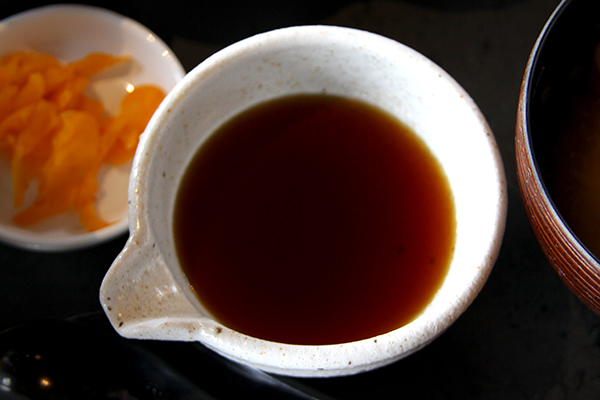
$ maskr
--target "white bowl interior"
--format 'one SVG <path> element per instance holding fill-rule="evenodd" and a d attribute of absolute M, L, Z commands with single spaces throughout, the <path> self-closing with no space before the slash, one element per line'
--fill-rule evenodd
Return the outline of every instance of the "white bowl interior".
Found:
<path fill-rule="evenodd" d="M 56 5 L 31 10 L 0 21 L 0 56 L 17 51 L 31 51 L 49 53 L 64 62 L 77 60 L 92 52 L 106 52 L 111 54 L 131 56 L 134 61 L 125 69 L 99 75 L 89 83 L 88 93 L 103 102 L 108 112 L 116 114 L 127 85 L 156 84 L 168 93 L 181 79 L 185 73 L 179 61 L 163 41 L 137 22 L 113 12 L 95 7 L 76 5 Z M 68 213 L 45 220 L 31 227 L 23 228 L 14 224 L 11 219 L 15 212 L 12 199 L 12 182 L 10 174 L 9 162 L 4 155 L 0 156 L 0 240 L 28 249 L 53 251 L 71 249 L 93 245 L 126 232 L 128 227 L 127 192 L 131 163 L 117 167 L 105 167 L 100 174 L 100 189 L 98 193 L 97 205 L 100 215 L 110 221 L 117 221 L 112 226 L 87 234 L 79 224 L 75 213 Z M 35 186 L 28 193 L 29 198 L 35 195 Z"/>
<path fill-rule="evenodd" d="M 163 338 L 178 340 L 198 340 L 227 357 L 276 373 L 304 376 L 346 375 L 378 367 L 403 357 L 419 349 L 445 330 L 470 304 L 485 282 L 494 263 L 502 240 L 506 213 L 506 198 L 503 166 L 492 134 L 485 120 L 472 100 L 456 82 L 436 65 L 412 49 L 380 36 L 351 29 L 315 26 L 283 29 L 250 38 L 225 49 L 206 60 L 184 79 L 161 106 L 144 135 L 134 162 L 134 178 L 131 183 L 130 200 L 135 204 L 131 216 L 139 221 L 131 239 L 135 243 L 151 241 L 152 257 L 159 255 L 167 267 L 175 285 L 191 308 L 161 316 L 146 303 L 142 307 L 147 318 L 130 315 L 134 323 L 127 325 L 127 312 L 134 313 L 129 304 L 126 311 L 120 309 L 123 326 L 119 330 L 124 336 Z M 446 171 L 454 196 L 457 213 L 457 233 L 455 254 L 447 277 L 433 301 L 417 319 L 406 326 L 377 338 L 339 345 L 319 346 L 284 345 L 249 338 L 220 325 L 199 304 L 178 265 L 173 240 L 173 211 L 178 183 L 185 172 L 188 163 L 208 136 L 225 121 L 242 110 L 258 102 L 295 93 L 325 93 L 363 99 L 388 111 L 410 126 L 428 145 Z M 136 246 L 122 257 L 148 257 L 148 253 Z M 105 289 L 116 278 L 117 270 L 105 278 Z M 158 320 L 167 325 L 170 333 L 159 333 Z M 126 281 L 136 281 L 149 271 L 145 269 Z M 189 334 L 197 328 L 198 334 Z"/>

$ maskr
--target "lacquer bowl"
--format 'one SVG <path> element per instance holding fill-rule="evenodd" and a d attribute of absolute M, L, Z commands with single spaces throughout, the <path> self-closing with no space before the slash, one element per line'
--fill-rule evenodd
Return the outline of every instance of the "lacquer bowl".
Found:
<path fill-rule="evenodd" d="M 583 0 L 563 0 L 546 23 L 533 48 L 524 74 L 519 103 L 516 131 L 516 152 L 518 177 L 523 200 L 531 226 L 549 262 L 567 286 L 592 310 L 600 315 L 600 262 L 577 237 L 558 208 L 549 188 L 548 173 L 555 141 L 553 116 L 548 104 L 548 98 L 557 88 L 568 84 L 582 59 L 592 54 L 599 37 L 600 15 L 600 3 Z"/>

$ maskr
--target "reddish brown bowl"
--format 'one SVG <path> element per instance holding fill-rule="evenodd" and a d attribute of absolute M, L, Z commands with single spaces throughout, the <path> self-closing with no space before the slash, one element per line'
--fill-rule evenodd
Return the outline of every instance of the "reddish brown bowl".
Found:
<path fill-rule="evenodd" d="M 530 223 L 537 238 L 551 265 L 571 290 L 593 311 L 600 315 L 600 262 L 577 237 L 565 221 L 552 196 L 552 191 L 548 190 L 549 165 L 556 138 L 556 110 L 548 106 L 548 97 L 559 87 L 566 84 L 580 65 L 582 59 L 593 53 L 595 44 L 600 38 L 600 2 L 585 0 L 563 0 L 551 16 L 541 33 L 531 53 L 524 76 L 520 95 L 516 131 L 516 153 L 518 178 L 522 196 Z"/>

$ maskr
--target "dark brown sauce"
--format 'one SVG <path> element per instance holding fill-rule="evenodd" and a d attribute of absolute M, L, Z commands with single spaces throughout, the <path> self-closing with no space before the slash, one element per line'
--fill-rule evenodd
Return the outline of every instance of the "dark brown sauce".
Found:
<path fill-rule="evenodd" d="M 543 134 L 556 136 L 554 147 L 549 153 L 551 163 L 549 169 L 543 170 L 547 187 L 558 210 L 572 231 L 596 258 L 600 258 L 600 42 L 570 76 L 570 80 L 550 94 L 547 105 L 551 128 Z"/>
<path fill-rule="evenodd" d="M 447 180 L 437 161 L 422 142 L 410 130 L 386 113 L 360 102 L 327 95 L 298 95 L 264 103 L 241 114 L 221 127 L 201 149 L 189 167 L 179 190 L 175 212 L 175 239 L 180 262 L 200 300 L 219 322 L 237 331 L 259 338 L 291 344 L 331 344 L 360 340 L 391 331 L 412 321 L 430 302 L 444 279 L 453 253 L 455 238 L 455 216 L 453 200 Z"/>

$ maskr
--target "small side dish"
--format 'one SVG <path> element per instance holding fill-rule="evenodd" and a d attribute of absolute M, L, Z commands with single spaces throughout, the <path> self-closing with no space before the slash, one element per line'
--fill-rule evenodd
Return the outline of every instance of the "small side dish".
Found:
<path fill-rule="evenodd" d="M 49 121 L 53 126 L 43 138 L 26 135 L 25 123 L 21 120 L 22 128 L 14 129 L 19 119 L 16 114 L 9 118 L 16 108 L 14 88 L 6 90 L 4 101 L 8 108 L 0 107 L 0 124 L 12 125 L 10 134 L 3 132 L 0 154 L 0 241 L 21 248 L 38 251 L 67 251 L 95 245 L 126 234 L 129 226 L 127 194 L 132 167 L 131 159 L 140 129 L 128 127 L 118 116 L 124 114 L 135 115 L 135 121 L 149 118 L 148 114 L 124 110 L 148 96 L 155 107 L 159 97 L 170 92 L 186 73 L 170 48 L 150 30 L 136 21 L 106 9 L 87 5 L 57 4 L 28 10 L 0 21 L 0 57 L 8 63 L 10 58 L 38 55 L 44 65 L 53 67 L 52 77 L 42 72 L 22 79 L 20 113 L 22 118 L 25 114 L 36 115 L 28 122 L 46 127 Z M 38 102 L 43 91 L 47 97 L 52 90 L 45 86 L 56 85 L 60 78 L 59 67 L 78 71 L 81 76 L 63 82 L 65 90 L 54 93 L 55 98 L 45 98 L 45 102 Z M 51 151 L 53 142 L 60 143 L 61 151 Z M 119 124 L 127 132 L 113 133 Z M 152 89 L 143 86 L 151 86 L 164 92 L 160 96 Z M 110 149 L 99 150 L 101 141 L 104 147 L 113 142 Z"/>

